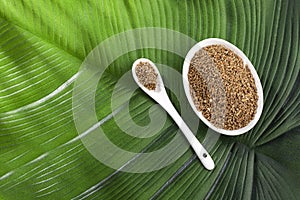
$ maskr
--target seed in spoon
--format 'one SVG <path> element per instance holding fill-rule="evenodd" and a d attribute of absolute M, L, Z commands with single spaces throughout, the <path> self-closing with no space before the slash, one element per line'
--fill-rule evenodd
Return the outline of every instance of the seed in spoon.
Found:
<path fill-rule="evenodd" d="M 140 63 L 136 65 L 135 72 L 137 76 L 139 82 L 145 87 L 150 90 L 155 90 L 156 88 L 157 83 L 157 79 L 158 75 L 155 70 L 149 62 L 140 62 Z"/>

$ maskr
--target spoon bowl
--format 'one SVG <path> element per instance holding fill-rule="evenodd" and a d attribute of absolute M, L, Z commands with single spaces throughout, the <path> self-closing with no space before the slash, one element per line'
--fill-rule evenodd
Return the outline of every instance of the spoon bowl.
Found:
<path fill-rule="evenodd" d="M 160 74 L 155 64 L 148 59 L 144 58 L 140 58 L 133 63 L 132 70 L 132 74 L 135 81 L 140 88 L 153 99 L 163 108 L 165 109 L 167 113 L 171 116 L 182 132 L 194 150 L 204 167 L 209 170 L 212 170 L 215 166 L 214 162 L 209 154 L 185 123 L 174 107 L 167 94 Z M 141 83 L 138 76 L 136 72 L 136 67 L 141 63 L 149 63 L 154 70 L 157 75 L 156 81 L 156 85 L 155 89 L 149 89 L 142 84 Z"/>
<path fill-rule="evenodd" d="M 216 38 L 210 38 L 201 41 L 192 47 L 188 53 L 185 59 L 182 72 L 184 88 L 187 98 L 192 108 L 198 117 L 210 128 L 219 133 L 232 136 L 242 134 L 248 131 L 253 128 L 258 121 L 262 113 L 263 107 L 263 91 L 261 83 L 258 75 L 254 67 L 250 61 L 244 53 L 234 45 L 224 40 Z M 188 78 L 188 74 L 191 61 L 195 54 L 201 49 L 211 45 L 222 45 L 231 50 L 240 57 L 241 57 L 244 63 L 244 67 L 247 64 L 254 79 L 257 91 L 258 97 L 256 113 L 253 119 L 244 127 L 239 129 L 233 130 L 228 130 L 217 127 L 205 118 L 202 114 L 196 107 L 192 98 Z"/>

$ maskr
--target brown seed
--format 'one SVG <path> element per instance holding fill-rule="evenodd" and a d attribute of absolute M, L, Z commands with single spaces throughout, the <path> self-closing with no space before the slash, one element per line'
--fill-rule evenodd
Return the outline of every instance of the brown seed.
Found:
<path fill-rule="evenodd" d="M 211 45 L 199 50 L 194 56 L 191 61 L 188 74 L 188 78 L 191 94 L 195 105 L 205 118 L 217 127 L 229 130 L 236 130 L 248 125 L 249 123 L 254 117 L 256 113 L 258 97 L 257 91 L 254 79 L 248 66 L 244 64 L 243 60 L 239 56 L 229 49 L 222 45 Z"/>
<path fill-rule="evenodd" d="M 135 69 L 135 72 L 137 76 L 139 82 L 145 87 L 150 90 L 154 90 L 156 89 L 157 81 L 158 74 L 156 73 L 154 69 L 151 65 L 150 63 L 146 62 L 141 62 L 138 64 L 137 65 Z"/>

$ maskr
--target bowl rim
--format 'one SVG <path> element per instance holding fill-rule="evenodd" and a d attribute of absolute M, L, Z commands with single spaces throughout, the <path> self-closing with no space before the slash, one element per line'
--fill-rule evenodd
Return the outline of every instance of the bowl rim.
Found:
<path fill-rule="evenodd" d="M 182 71 L 183 81 L 184 90 L 187 98 L 192 108 L 195 113 L 207 126 L 215 131 L 225 135 L 231 135 L 229 136 L 239 135 L 247 132 L 255 126 L 261 116 L 263 108 L 263 91 L 260 79 L 253 65 L 246 55 L 237 47 L 229 42 L 225 40 L 218 38 L 207 38 L 197 43 L 190 49 L 185 58 Z M 187 77 L 190 64 L 191 60 L 194 56 L 196 52 L 205 47 L 210 45 L 222 45 L 231 50 L 243 59 L 244 65 L 248 65 L 254 79 L 257 90 L 258 96 L 258 102 L 257 100 L 258 105 L 254 119 L 250 121 L 248 125 L 242 128 L 235 130 L 228 130 L 219 128 L 215 126 L 211 123 L 204 117 L 200 111 L 198 111 L 194 103 L 190 94 L 190 90 L 189 86 L 188 77 Z"/>

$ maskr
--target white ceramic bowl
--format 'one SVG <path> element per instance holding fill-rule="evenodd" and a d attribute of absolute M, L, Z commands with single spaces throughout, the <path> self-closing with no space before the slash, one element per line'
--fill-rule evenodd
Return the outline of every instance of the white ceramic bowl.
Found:
<path fill-rule="evenodd" d="M 183 78 L 184 89 L 189 102 L 192 108 L 198 117 L 210 128 L 219 133 L 233 136 L 242 134 L 248 131 L 253 128 L 258 121 L 262 113 L 263 107 L 263 91 L 261 83 L 258 75 L 255 69 L 250 61 L 243 52 L 234 45 L 222 39 L 214 38 L 210 38 L 201 41 L 192 47 L 188 53 L 185 59 L 182 72 Z M 219 128 L 215 126 L 211 123 L 203 116 L 201 112 L 197 110 L 196 106 L 195 106 L 191 95 L 190 94 L 190 89 L 188 79 L 188 74 L 190 63 L 196 52 L 205 47 L 210 45 L 222 45 L 231 50 L 239 56 L 241 57 L 245 65 L 247 64 L 253 76 L 257 90 L 258 94 L 258 105 L 254 119 L 246 126 L 242 128 L 235 130 L 228 130 Z"/>

